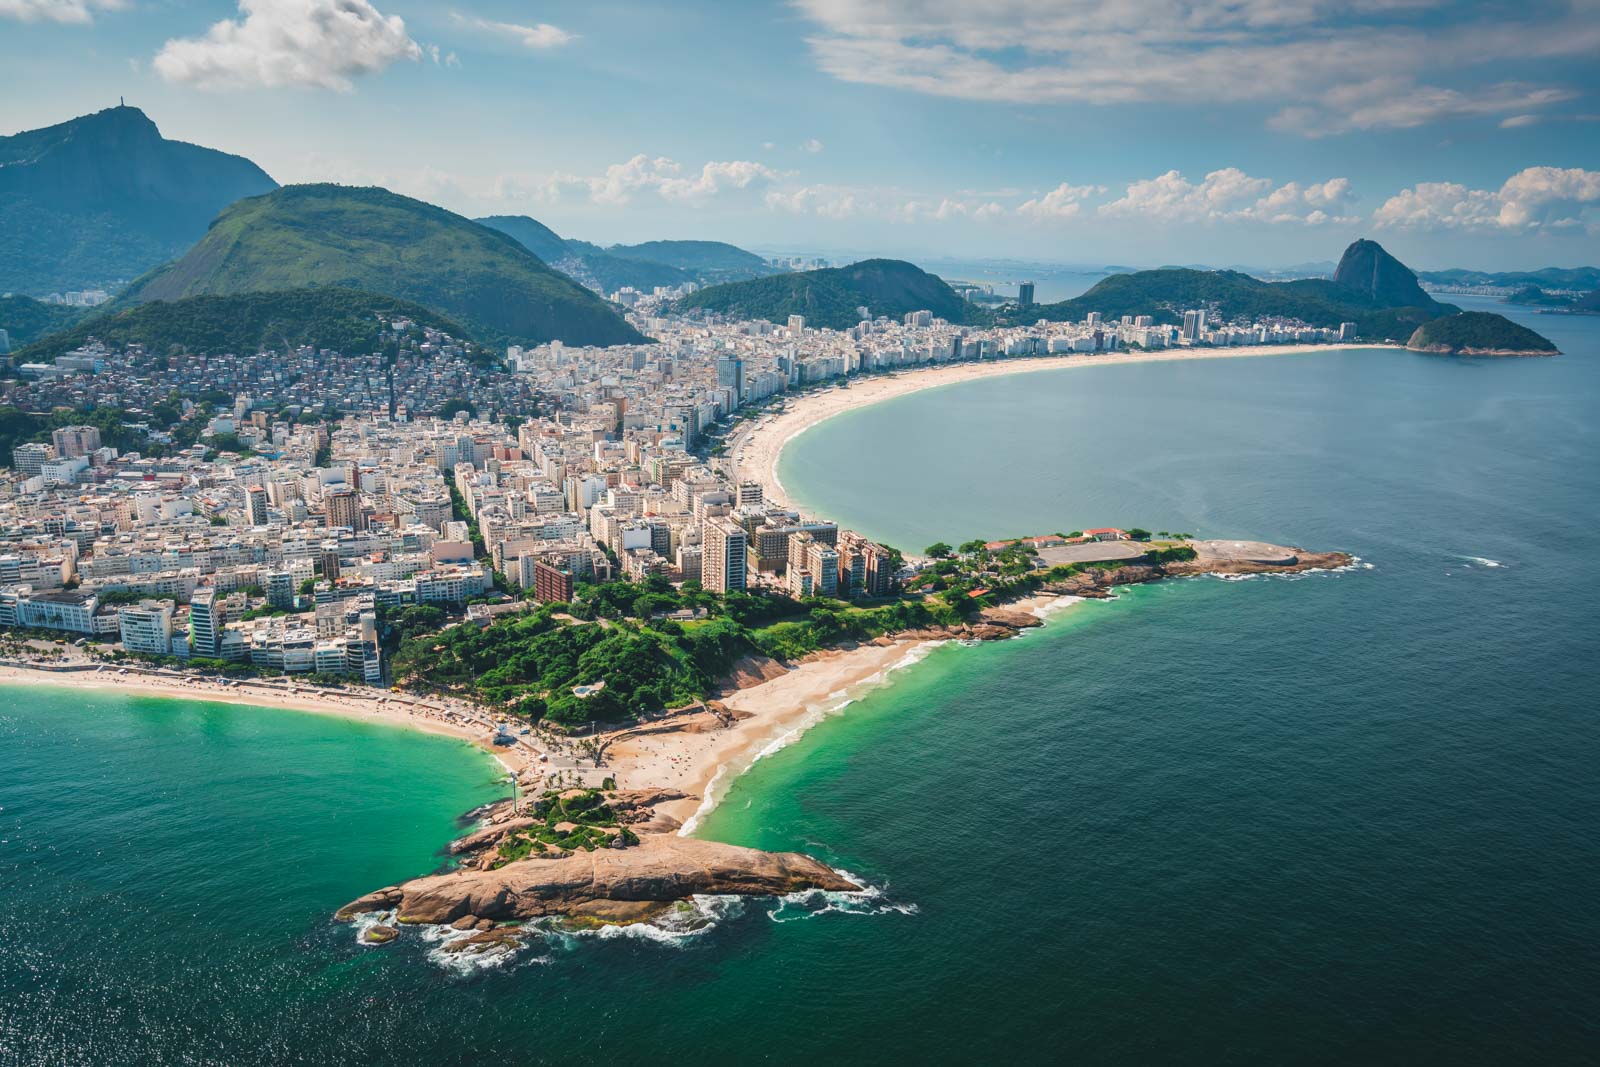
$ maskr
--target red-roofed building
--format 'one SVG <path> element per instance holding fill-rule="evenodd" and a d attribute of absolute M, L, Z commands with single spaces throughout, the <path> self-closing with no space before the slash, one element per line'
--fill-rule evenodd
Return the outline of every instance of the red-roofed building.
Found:
<path fill-rule="evenodd" d="M 1101 529 L 1084 530 L 1084 535 L 1097 541 L 1105 541 L 1128 540 L 1128 534 L 1123 530 L 1115 528 L 1101 528 Z"/>

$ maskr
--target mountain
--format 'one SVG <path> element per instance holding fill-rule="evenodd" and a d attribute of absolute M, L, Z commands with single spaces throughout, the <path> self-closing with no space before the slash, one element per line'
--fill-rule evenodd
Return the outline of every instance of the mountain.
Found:
<path fill-rule="evenodd" d="M 510 235 L 547 264 L 575 278 L 609 292 L 628 286 L 648 293 L 658 286 L 673 287 L 690 282 L 705 284 L 748 279 L 774 272 L 761 257 L 725 243 L 704 241 L 657 241 L 636 245 L 603 246 L 576 239 L 564 239 L 542 223 L 525 216 L 489 216 L 475 221 Z"/>
<path fill-rule="evenodd" d="M 1600 289 L 1600 267 L 1589 266 L 1570 268 L 1544 268 L 1531 271 L 1509 272 L 1486 272 L 1454 268 L 1445 270 L 1418 272 L 1422 281 L 1435 285 L 1462 286 L 1481 286 L 1505 288 L 1535 286 L 1540 288 L 1585 291 Z"/>
<path fill-rule="evenodd" d="M 1416 275 L 1375 242 L 1361 238 L 1347 247 L 1333 275 L 1333 285 L 1357 293 L 1383 307 L 1426 307 L 1433 302 L 1420 286 Z"/>
<path fill-rule="evenodd" d="M 857 307 L 867 307 L 872 315 L 899 318 L 912 311 L 925 310 L 953 322 L 980 321 L 986 313 L 963 300 L 945 281 L 906 262 L 873 258 L 844 267 L 783 274 L 707 287 L 677 302 L 680 311 L 703 309 L 741 318 L 757 318 L 783 323 L 791 314 L 804 316 L 808 325 L 836 329 L 849 329 L 861 320 Z"/>
<path fill-rule="evenodd" d="M 773 270 L 762 257 L 724 242 L 685 240 L 660 240 L 631 245 L 615 245 L 606 249 L 607 253 L 620 258 L 657 263 L 689 272 L 703 278 L 722 276 L 721 280 L 740 280 L 771 274 Z"/>
<path fill-rule="evenodd" d="M 0 290 L 36 293 L 101 286 L 137 276 L 181 253 L 206 232 L 207 225 L 220 210 L 239 198 L 261 194 L 278 187 L 268 175 L 248 159 L 162 137 L 155 124 L 137 108 L 117 107 L 48 127 L 0 138 Z"/>
<path fill-rule="evenodd" d="M 567 242 L 547 226 L 528 216 L 491 216 L 474 220 L 480 224 L 507 234 L 512 237 L 547 265 L 558 266 L 559 262 L 571 255 Z"/>
<path fill-rule="evenodd" d="M 1422 290 L 1411 272 L 1372 241 L 1358 241 L 1347 249 L 1333 280 L 1316 278 L 1270 283 L 1236 271 L 1169 268 L 1108 276 L 1080 297 L 1054 304 L 1037 306 L 1011 315 L 1018 321 L 1077 321 L 1096 311 L 1108 318 L 1149 314 L 1161 322 L 1178 323 L 1184 310 L 1205 309 L 1220 320 L 1275 318 L 1294 319 L 1316 326 L 1335 327 L 1345 321 L 1355 321 L 1358 335 L 1372 339 L 1396 339 L 1409 336 L 1419 324 L 1459 309 L 1436 302 Z"/>
<path fill-rule="evenodd" d="M 38 338 L 64 328 L 85 315 L 90 309 L 57 304 L 49 304 L 25 296 L 7 295 L 0 298 L 0 328 L 6 331 L 12 348 L 17 349 Z"/>
<path fill-rule="evenodd" d="M 237 202 L 217 217 L 204 237 L 180 259 L 138 280 L 119 303 L 320 287 L 348 288 L 413 301 L 460 323 L 474 340 L 534 344 L 558 339 L 575 345 L 612 345 L 643 340 L 609 304 L 550 267 L 510 236 L 431 205 L 378 188 L 318 184 L 291 186 Z"/>
<path fill-rule="evenodd" d="M 153 354 L 164 354 L 176 347 L 195 352 L 251 354 L 263 349 L 280 350 L 308 344 L 349 353 L 377 351 L 382 325 L 379 321 L 403 317 L 461 338 L 464 329 L 426 307 L 400 299 L 345 288 L 329 287 L 244 293 L 224 296 L 205 295 L 119 307 L 77 322 L 74 326 L 38 341 L 17 354 L 21 360 L 47 360 L 81 346 L 92 337 L 114 347 L 140 342 Z"/>
<path fill-rule="evenodd" d="M 1408 349 L 1445 354 L 1472 355 L 1554 355 L 1559 353 L 1554 344 L 1536 332 L 1495 313 L 1479 312 L 1464 312 L 1438 318 L 1419 327 L 1406 343 Z"/>

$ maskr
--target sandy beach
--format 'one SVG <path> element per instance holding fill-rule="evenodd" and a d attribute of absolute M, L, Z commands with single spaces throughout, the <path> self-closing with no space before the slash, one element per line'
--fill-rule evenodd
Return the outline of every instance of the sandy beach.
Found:
<path fill-rule="evenodd" d="M 854 379 L 848 389 L 826 389 L 791 399 L 781 415 L 761 417 L 737 433 L 730 443 L 731 464 L 739 480 L 753 480 L 762 484 L 767 502 L 789 504 L 777 470 L 782 449 L 799 434 L 838 414 L 925 389 L 1014 374 L 1126 364 L 1297 355 L 1331 351 L 1341 346 L 1304 344 L 1298 345 L 1166 349 L 1148 352 L 1124 352 L 1020 358 L 909 369 L 889 375 Z M 1398 347 L 1364 344 L 1358 347 Z"/>

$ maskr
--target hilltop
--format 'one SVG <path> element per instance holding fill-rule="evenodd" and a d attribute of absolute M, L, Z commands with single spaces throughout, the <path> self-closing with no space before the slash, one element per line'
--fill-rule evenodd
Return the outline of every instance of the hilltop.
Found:
<path fill-rule="evenodd" d="M 1570 268 L 1549 267 L 1530 271 L 1490 272 L 1456 268 L 1437 271 L 1419 271 L 1419 278 L 1429 284 L 1459 286 L 1481 286 L 1507 288 L 1533 286 L 1542 288 L 1587 291 L 1600 290 L 1600 267 L 1585 266 Z"/>
<path fill-rule="evenodd" d="M 546 225 L 527 216 L 489 216 L 476 221 L 511 236 L 547 264 L 575 278 L 611 291 L 628 286 L 647 292 L 658 286 L 672 287 L 691 282 L 706 284 L 753 278 L 774 272 L 761 257 L 723 242 L 697 241 L 656 241 L 635 245 L 602 246 L 577 239 L 564 239 Z"/>
<path fill-rule="evenodd" d="M 1407 348 L 1417 351 L 1461 355 L 1559 355 L 1556 345 L 1539 334 L 1498 314 L 1483 312 L 1464 312 L 1439 318 L 1418 328 L 1407 341 Z"/>
<path fill-rule="evenodd" d="M 378 188 L 319 184 L 292 186 L 235 203 L 215 219 L 206 235 L 184 257 L 136 281 L 122 303 L 321 287 L 347 288 L 412 301 L 461 323 L 475 340 L 534 344 L 554 340 L 580 345 L 606 345 L 637 342 L 643 339 L 609 304 L 547 265 L 514 238 L 437 207 Z"/>
<path fill-rule="evenodd" d="M 154 123 L 136 107 L 117 107 L 44 128 L 0 138 L 0 290 L 37 293 L 89 287 L 134 277 L 179 254 L 202 235 L 211 219 L 232 201 L 276 189 L 278 185 L 259 166 L 241 157 L 163 137 Z"/>
<path fill-rule="evenodd" d="M 857 308 L 866 307 L 872 316 L 898 317 L 923 309 L 956 323 L 980 320 L 986 313 L 961 298 L 946 282 L 908 262 L 874 258 L 843 267 L 776 275 L 753 280 L 708 287 L 677 302 L 679 311 L 702 309 L 736 317 L 786 321 L 791 314 L 804 316 L 808 326 L 847 330 L 861 320 Z"/>
<path fill-rule="evenodd" d="M 253 353 L 265 349 L 283 350 L 306 344 L 352 353 L 376 351 L 382 319 L 407 318 L 458 337 L 465 336 L 461 326 L 417 303 L 345 288 L 333 287 L 245 293 L 223 296 L 205 295 L 119 307 L 85 319 L 18 352 L 19 361 L 47 360 L 85 344 L 92 337 L 114 347 L 140 342 L 152 353 L 163 354 L 174 348 L 207 353 Z"/>
<path fill-rule="evenodd" d="M 1422 290 L 1413 273 L 1374 242 L 1357 241 L 1346 250 L 1333 279 L 1304 279 L 1270 283 L 1236 271 L 1168 268 L 1108 276 L 1078 298 L 1010 313 L 1016 321 L 1076 321 L 1095 311 L 1109 318 L 1148 314 L 1160 322 L 1177 323 L 1186 309 L 1205 309 L 1220 320 L 1273 317 L 1298 320 L 1318 327 L 1337 327 L 1341 322 L 1354 321 L 1359 335 L 1369 339 L 1406 338 L 1421 324 L 1460 309 L 1435 301 Z"/>

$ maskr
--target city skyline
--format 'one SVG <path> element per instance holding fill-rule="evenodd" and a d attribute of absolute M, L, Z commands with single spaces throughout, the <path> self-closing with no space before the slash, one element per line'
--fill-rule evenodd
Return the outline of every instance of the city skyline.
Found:
<path fill-rule="evenodd" d="M 1181 261 L 1282 266 L 1316 259 L 1355 236 L 1376 236 L 1415 266 L 1517 269 L 1593 262 L 1600 225 L 1600 140 L 1594 96 L 1600 33 L 1590 0 L 1522 5 L 1514 16 L 1489 5 L 1399 0 L 1339 12 L 1313 4 L 1137 4 L 1069 12 L 1025 0 L 982 16 L 945 2 L 804 0 L 751 7 L 472 3 L 443 8 L 394 0 L 251 0 L 172 7 L 128 0 L 0 0 L 0 133 L 37 128 L 126 100 L 150 114 L 166 136 L 249 156 L 279 181 L 377 184 L 469 215 L 528 214 L 566 235 L 604 243 L 694 236 L 768 249 L 1146 265 Z"/>

